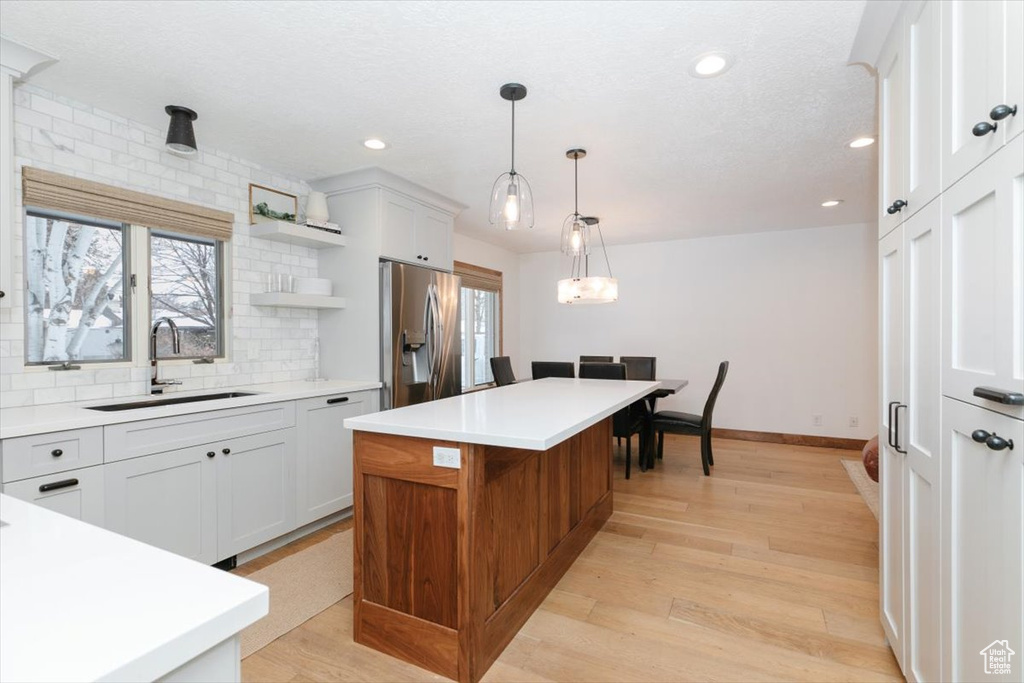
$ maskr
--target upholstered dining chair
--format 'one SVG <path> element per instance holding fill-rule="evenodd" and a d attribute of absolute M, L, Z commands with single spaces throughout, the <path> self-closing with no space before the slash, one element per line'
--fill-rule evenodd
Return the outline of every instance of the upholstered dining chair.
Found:
<path fill-rule="evenodd" d="M 591 362 L 599 362 L 610 363 L 614 360 L 613 356 L 596 356 L 582 355 L 578 358 L 580 363 Z"/>
<path fill-rule="evenodd" d="M 533 379 L 537 380 L 549 377 L 575 378 L 575 368 L 572 362 L 533 361 L 531 365 Z"/>
<path fill-rule="evenodd" d="M 664 433 L 684 434 L 700 436 L 701 459 L 705 477 L 710 475 L 709 467 L 714 465 L 712 446 L 712 414 L 720 391 L 724 383 L 729 366 L 729 361 L 722 361 L 716 379 L 704 407 L 703 415 L 698 415 L 674 411 L 660 411 L 653 415 L 653 429 L 657 436 L 657 457 L 662 459 Z"/>
<path fill-rule="evenodd" d="M 498 387 L 516 383 L 516 379 L 511 364 L 510 357 L 505 356 L 491 357 L 490 364 L 494 381 Z"/>
<path fill-rule="evenodd" d="M 642 463 L 645 455 L 648 413 L 642 401 L 638 401 L 620 410 L 613 414 L 613 436 L 619 439 L 626 438 L 626 455 L 625 478 L 630 479 L 632 454 L 631 437 L 635 434 L 639 434 L 638 459 Z M 621 363 L 599 362 L 581 362 L 580 367 L 580 378 L 611 380 L 626 380 L 626 366 Z"/>

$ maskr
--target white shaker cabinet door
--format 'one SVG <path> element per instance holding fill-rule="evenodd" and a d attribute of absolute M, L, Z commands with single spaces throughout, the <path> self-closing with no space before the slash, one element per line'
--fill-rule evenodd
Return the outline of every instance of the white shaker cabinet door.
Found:
<path fill-rule="evenodd" d="M 96 526 L 104 526 L 104 477 L 102 464 L 92 467 L 77 469 L 4 484 L 3 493 Z"/>
<path fill-rule="evenodd" d="M 1024 572 L 1024 422 L 945 397 L 942 418 L 943 483 L 947 505 L 943 512 L 943 594 L 950 597 L 943 603 L 945 629 L 942 648 L 947 681 L 1021 681 L 1024 646 Z M 981 652 L 996 641 L 1005 641 L 1017 654 L 1011 658 L 1012 672 L 1003 676 L 986 672 L 987 657 Z M 1007 447 L 993 439 L 992 434 L 1005 442 Z"/>
<path fill-rule="evenodd" d="M 942 200 L 944 269 L 946 274 L 943 285 L 943 394 L 1018 418 L 1024 418 L 1024 406 L 1006 404 L 974 396 L 977 387 L 991 387 L 1005 392 L 1024 393 L 1024 136 L 1020 136 L 943 194 Z"/>
<path fill-rule="evenodd" d="M 940 122 L 942 108 L 940 96 L 941 54 L 940 3 L 927 0 L 919 0 L 908 5 L 903 34 L 903 48 L 906 66 L 906 126 L 902 135 L 905 146 L 905 190 L 908 207 L 903 212 L 915 213 L 939 194 L 941 182 L 940 163 L 941 159 Z"/>
<path fill-rule="evenodd" d="M 417 255 L 422 256 L 424 264 L 435 269 L 452 270 L 451 242 L 453 229 L 453 220 L 450 215 L 424 206 L 419 206 L 416 221 L 416 249 Z"/>
<path fill-rule="evenodd" d="M 879 237 L 885 236 L 909 214 L 905 189 L 905 168 L 907 147 L 905 134 L 906 122 L 905 100 L 906 70 L 901 33 L 898 25 L 891 34 L 880 58 L 878 67 L 879 133 Z"/>
<path fill-rule="evenodd" d="M 388 258 L 413 263 L 422 263 L 422 259 L 417 260 L 415 238 L 417 202 L 394 192 L 381 190 L 381 255 Z"/>
<path fill-rule="evenodd" d="M 900 408 L 900 456 L 905 460 L 904 507 L 904 673 L 909 681 L 944 681 L 940 670 L 941 654 L 940 606 L 941 602 L 940 567 L 940 483 L 941 397 L 939 385 L 941 365 L 939 316 L 941 249 L 941 217 L 938 202 L 932 202 L 904 223 L 904 345 L 905 353 L 903 390 L 905 407 Z"/>
<path fill-rule="evenodd" d="M 217 468 L 217 515 L 218 537 L 217 548 L 218 560 L 232 556 L 289 532 L 295 528 L 295 467 L 296 449 L 295 428 L 290 428 L 220 442 L 213 447 Z"/>
<path fill-rule="evenodd" d="M 904 286 L 902 229 L 898 228 L 885 237 L 879 245 L 880 353 L 880 400 L 879 465 L 880 495 L 880 611 L 883 628 L 901 668 L 904 660 L 904 503 L 904 457 L 897 449 L 899 434 L 896 421 L 899 405 L 903 403 L 903 328 Z"/>
<path fill-rule="evenodd" d="M 143 542 L 207 564 L 217 562 L 217 497 L 213 450 L 200 446 L 104 464 L 106 511 L 106 528 Z"/>

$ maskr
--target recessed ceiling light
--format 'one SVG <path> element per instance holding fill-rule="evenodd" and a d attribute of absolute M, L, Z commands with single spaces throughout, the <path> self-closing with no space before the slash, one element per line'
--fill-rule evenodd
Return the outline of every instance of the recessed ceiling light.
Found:
<path fill-rule="evenodd" d="M 730 68 L 733 63 L 734 59 L 730 54 L 723 52 L 710 52 L 698 56 L 691 62 L 690 69 L 691 75 L 700 78 L 707 78 L 717 76 L 723 73 Z"/>
<path fill-rule="evenodd" d="M 363 141 L 363 144 L 366 148 L 377 151 L 386 149 L 388 146 L 388 144 L 382 140 L 375 138 L 370 138 Z"/>
<path fill-rule="evenodd" d="M 861 148 L 866 147 L 872 145 L 875 141 L 875 137 L 866 136 L 864 137 L 859 137 L 853 140 L 849 143 L 849 147 L 854 148 Z"/>
<path fill-rule="evenodd" d="M 833 207 L 841 204 L 844 200 L 836 199 L 827 200 L 821 203 L 821 207 Z"/>

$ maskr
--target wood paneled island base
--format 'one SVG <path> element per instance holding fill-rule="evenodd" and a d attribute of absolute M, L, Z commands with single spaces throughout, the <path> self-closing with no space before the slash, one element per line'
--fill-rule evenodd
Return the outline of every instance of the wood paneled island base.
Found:
<path fill-rule="evenodd" d="M 465 683 L 479 680 L 609 517 L 612 510 L 611 473 L 611 418 L 606 418 L 547 450 L 539 451 L 356 431 L 354 437 L 355 474 L 354 635 L 357 642 Z M 456 470 L 433 465 L 434 446 L 459 449 L 461 467 Z"/>

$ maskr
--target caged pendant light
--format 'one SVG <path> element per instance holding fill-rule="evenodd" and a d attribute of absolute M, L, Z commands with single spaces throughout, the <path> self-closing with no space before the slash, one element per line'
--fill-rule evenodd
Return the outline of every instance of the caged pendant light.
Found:
<path fill-rule="evenodd" d="M 527 90 L 525 86 L 515 83 L 509 83 L 502 86 L 499 91 L 502 98 L 512 103 L 512 116 L 511 137 L 512 147 L 511 156 L 512 162 L 510 171 L 499 176 L 492 189 L 489 212 L 489 220 L 492 225 L 500 225 L 507 230 L 514 230 L 521 227 L 532 228 L 534 223 L 532 190 L 526 178 L 516 172 L 514 164 L 515 142 L 515 102 L 526 98 Z"/>
<path fill-rule="evenodd" d="M 558 281 L 558 302 L 566 304 L 590 304 L 611 303 L 618 299 L 618 281 L 613 277 L 598 217 L 582 216 L 578 210 L 578 160 L 586 156 L 586 151 L 582 149 L 573 149 L 566 152 L 566 157 L 574 160 L 575 187 L 575 205 L 574 212 L 564 220 L 560 245 L 562 252 L 572 257 L 572 262 L 569 277 Z M 589 270 L 589 260 L 591 249 L 591 226 L 596 226 L 601 248 L 608 272 L 608 276 L 591 276 Z"/>

